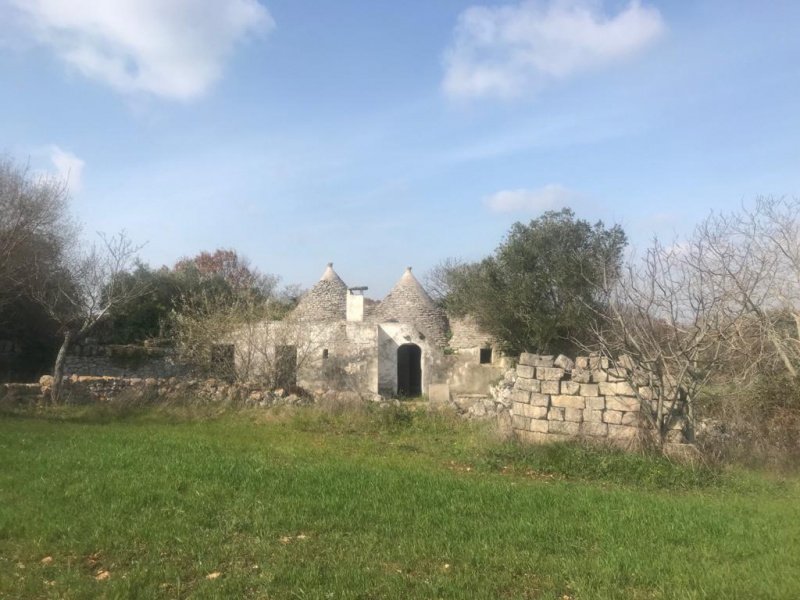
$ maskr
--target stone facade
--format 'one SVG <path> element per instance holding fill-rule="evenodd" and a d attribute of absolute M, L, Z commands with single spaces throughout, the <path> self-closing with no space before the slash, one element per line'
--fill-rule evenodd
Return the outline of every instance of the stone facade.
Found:
<path fill-rule="evenodd" d="M 493 341 L 491 337 L 486 332 L 482 330 L 473 317 L 469 316 L 449 319 L 451 336 L 448 346 L 454 350 L 463 349 L 483 348 L 492 347 Z"/>
<path fill-rule="evenodd" d="M 365 288 L 349 288 L 329 263 L 320 280 L 301 299 L 296 309 L 283 320 L 266 322 L 234 332 L 219 341 L 217 349 L 236 370 L 236 379 L 277 382 L 278 387 L 298 386 L 318 395 L 331 390 L 383 397 L 428 395 L 431 385 L 446 385 L 448 399 L 457 407 L 482 406 L 494 414 L 500 410 L 492 398 L 491 386 L 503 378 L 509 363 L 471 319 L 461 319 L 452 321 L 454 336 L 449 340 L 450 323 L 446 314 L 433 301 L 408 268 L 386 297 L 378 303 L 361 295 Z M 143 379 L 161 379 L 190 374 L 168 349 L 84 344 L 73 349 L 66 362 L 65 375 L 72 375 Z M 284 371 L 287 361 L 291 363 L 288 376 Z"/>
<path fill-rule="evenodd" d="M 327 390 L 347 390 L 390 397 L 396 395 L 427 395 L 432 384 L 451 384 L 453 393 L 481 395 L 489 399 L 490 385 L 501 378 L 506 366 L 499 353 L 481 354 L 481 349 L 489 346 L 489 338 L 471 323 L 471 340 L 464 336 L 464 344 L 479 339 L 474 347 L 465 346 L 455 349 L 448 347 L 448 317 L 433 301 L 408 268 L 397 283 L 380 303 L 371 303 L 360 294 L 364 288 L 349 289 L 329 264 L 319 282 L 303 297 L 294 313 L 282 321 L 264 323 L 260 344 L 268 346 L 290 346 L 297 349 L 296 384 L 317 393 Z M 267 363 L 273 350 L 269 347 L 259 352 L 247 351 L 254 342 L 242 333 L 226 341 L 236 347 L 240 365 L 253 368 L 252 356 Z"/>
<path fill-rule="evenodd" d="M 642 387 L 635 389 L 600 357 L 580 357 L 574 361 L 563 356 L 555 357 L 522 353 L 516 371 L 516 379 L 512 393 L 512 428 L 521 441 L 537 442 L 556 441 L 581 437 L 608 441 L 627 446 L 634 446 L 640 443 L 650 427 L 644 411 L 652 410 L 657 399 L 650 388 Z M 667 442 L 686 443 L 684 407 L 678 405 L 671 415 Z"/>

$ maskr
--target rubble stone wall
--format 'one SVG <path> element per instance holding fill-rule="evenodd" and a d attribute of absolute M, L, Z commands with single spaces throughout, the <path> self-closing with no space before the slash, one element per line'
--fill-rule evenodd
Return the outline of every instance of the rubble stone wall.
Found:
<path fill-rule="evenodd" d="M 651 409 L 648 404 L 658 401 L 652 390 L 645 387 L 634 388 L 601 357 L 579 357 L 574 361 L 564 356 L 555 357 L 522 353 L 516 372 L 516 379 L 512 393 L 512 427 L 518 439 L 531 442 L 543 442 L 571 439 L 580 437 L 605 440 L 624 445 L 636 445 L 650 425 L 643 411 Z M 670 416 L 670 430 L 667 436 L 667 442 L 685 443 L 683 409 L 679 407 L 676 413 Z"/>
<path fill-rule="evenodd" d="M 143 346 L 81 344 L 73 347 L 65 360 L 64 375 L 101 376 L 121 378 L 169 378 L 187 374 L 187 367 L 178 363 L 173 351 L 168 348 L 155 348 Z"/>

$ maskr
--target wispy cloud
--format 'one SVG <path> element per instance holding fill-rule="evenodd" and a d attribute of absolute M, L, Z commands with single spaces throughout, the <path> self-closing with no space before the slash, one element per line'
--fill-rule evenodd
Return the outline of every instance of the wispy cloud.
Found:
<path fill-rule="evenodd" d="M 90 79 L 98 80 L 124 93 L 142 92 L 172 99 L 187 100 L 200 96 L 221 77 L 224 62 L 238 42 L 254 34 L 263 34 L 274 27 L 274 22 L 267 9 L 254 0 L 72 0 L 10 0 L 24 19 L 30 31 L 38 41 L 48 46 L 65 62 Z"/>
<path fill-rule="evenodd" d="M 63 181 L 70 191 L 74 193 L 80 190 L 82 186 L 82 179 L 85 162 L 73 153 L 64 150 L 56 145 L 49 146 L 50 161 L 55 169 L 56 175 L 59 181 Z"/>
<path fill-rule="evenodd" d="M 642 5 L 639 0 L 633 0 L 620 12 L 612 17 L 602 12 L 600 2 L 589 0 L 556 0 L 546 3 L 535 0 L 528 0 L 518 4 L 495 7 L 473 6 L 462 12 L 458 19 L 451 44 L 444 54 L 445 75 L 442 85 L 446 94 L 455 97 L 500 97 L 509 98 L 535 93 L 550 83 L 567 78 L 583 71 L 601 67 L 636 54 L 657 39 L 665 30 L 664 22 L 657 8 Z"/>
<path fill-rule="evenodd" d="M 485 204 L 491 211 L 503 213 L 512 212 L 526 212 L 535 213 L 553 209 L 562 208 L 579 199 L 580 195 L 558 184 L 549 184 L 537 189 L 523 189 L 501 190 L 485 198 Z"/>

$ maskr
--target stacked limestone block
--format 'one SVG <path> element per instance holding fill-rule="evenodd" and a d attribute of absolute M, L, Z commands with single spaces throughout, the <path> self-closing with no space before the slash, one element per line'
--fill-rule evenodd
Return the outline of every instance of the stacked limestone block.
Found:
<path fill-rule="evenodd" d="M 536 442 L 553 441 L 579 437 L 602 439 L 633 446 L 641 437 L 642 430 L 649 426 L 642 412 L 642 402 L 648 403 L 655 400 L 652 390 L 643 387 L 636 390 L 620 376 L 621 372 L 608 366 L 607 360 L 599 357 L 580 357 L 574 362 L 566 357 L 544 356 L 522 353 L 517 370 L 517 378 L 512 394 L 512 426 L 520 440 Z M 683 442 L 682 419 L 676 419 L 667 441 Z M 643 406 L 647 411 L 651 406 Z"/>

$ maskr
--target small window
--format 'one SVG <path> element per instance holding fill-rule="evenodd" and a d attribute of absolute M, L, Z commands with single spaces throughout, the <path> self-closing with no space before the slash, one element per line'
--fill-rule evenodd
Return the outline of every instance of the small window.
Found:
<path fill-rule="evenodd" d="M 480 351 L 480 359 L 479 357 L 480 364 L 492 364 L 492 348 L 481 348 Z"/>
<path fill-rule="evenodd" d="M 328 359 L 329 355 L 329 350 L 327 349 L 323 349 L 322 354 L 322 358 L 324 359 Z"/>

